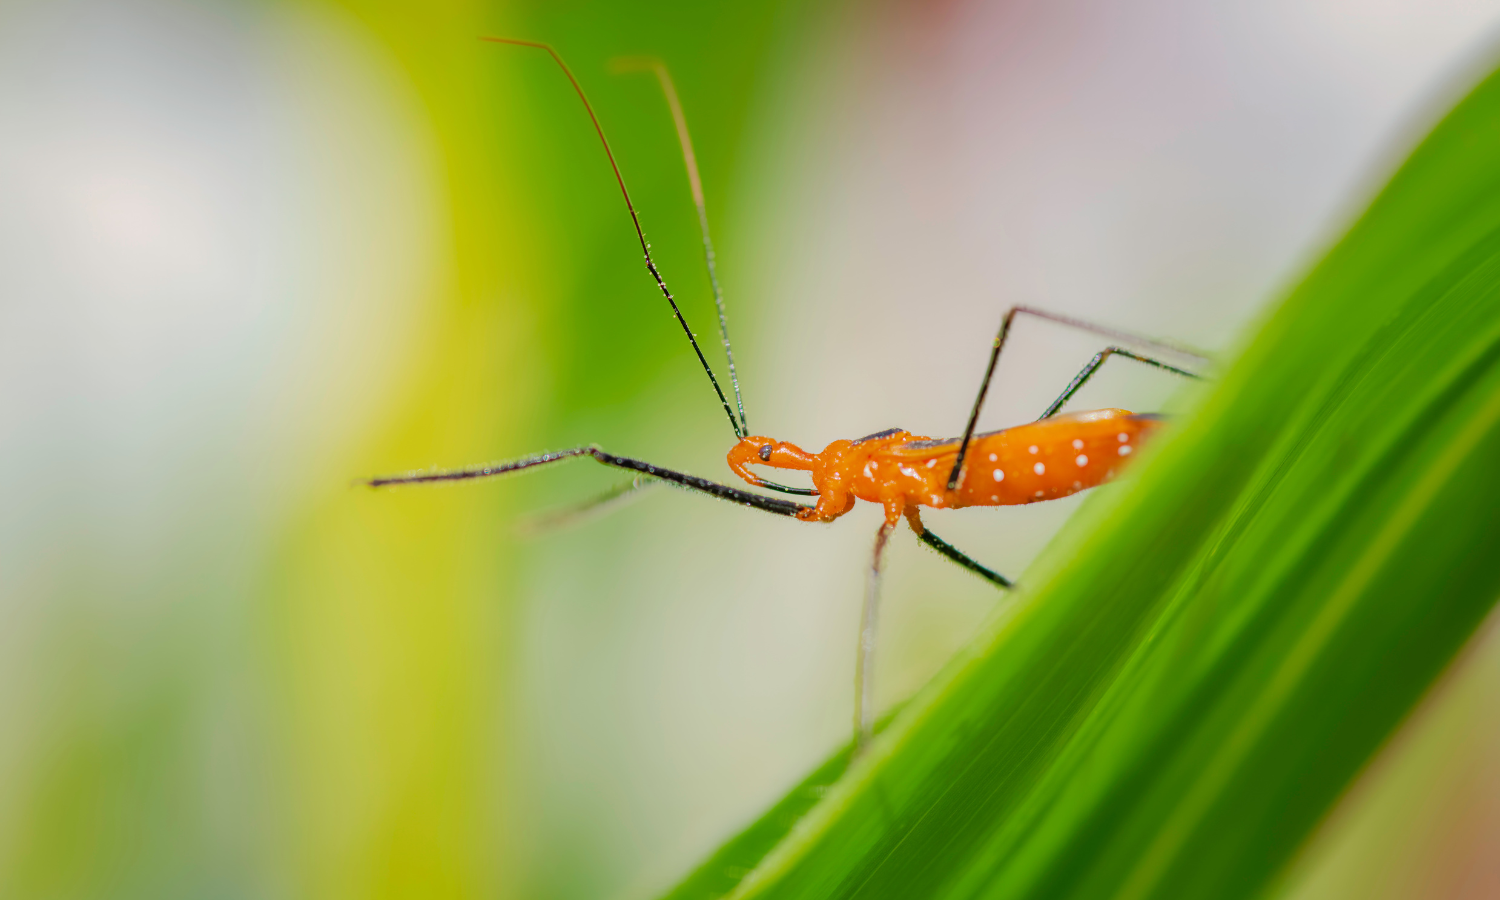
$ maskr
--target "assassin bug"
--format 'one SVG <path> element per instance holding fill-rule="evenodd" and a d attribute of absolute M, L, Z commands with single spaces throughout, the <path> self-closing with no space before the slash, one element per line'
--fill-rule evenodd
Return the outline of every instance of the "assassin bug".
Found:
<path fill-rule="evenodd" d="M 622 174 L 599 121 L 577 78 L 549 44 L 500 38 L 481 40 L 545 50 L 567 77 L 588 114 L 609 161 L 643 253 L 647 269 L 689 341 L 738 439 L 727 455 L 728 468 L 750 485 L 786 494 L 816 497 L 811 505 L 764 495 L 612 453 L 591 445 L 461 469 L 417 472 L 368 479 L 370 487 L 473 480 L 503 475 L 579 457 L 633 473 L 633 480 L 572 512 L 594 508 L 660 482 L 755 509 L 808 522 L 830 522 L 849 512 L 859 499 L 880 504 L 885 512 L 873 549 L 862 612 L 856 670 L 855 726 L 858 745 L 868 742 L 873 724 L 873 666 L 880 580 L 885 544 L 903 518 L 922 543 L 1000 588 L 1011 588 L 1012 582 L 935 535 L 921 520 L 919 507 L 945 509 L 1023 504 L 1064 497 L 1108 481 L 1161 422 L 1161 416 L 1111 409 L 1065 414 L 1058 413 L 1111 356 L 1121 356 L 1183 377 L 1198 378 L 1196 372 L 1126 348 L 1123 343 L 1186 359 L 1207 362 L 1200 353 L 1030 307 L 1015 306 L 1004 315 L 962 437 L 936 439 L 893 428 L 852 440 L 836 440 L 817 454 L 769 437 L 750 434 L 733 357 L 699 173 L 680 102 L 665 65 L 655 60 L 625 60 L 623 69 L 655 73 L 671 110 L 698 214 L 706 266 L 713 293 L 735 404 L 728 399 L 653 259 Z M 1022 313 L 1091 333 L 1112 342 L 1093 356 L 1035 422 L 976 435 L 976 427 L 999 357 L 1016 318 Z M 789 487 L 752 473 L 750 466 L 809 472 L 813 488 Z"/>

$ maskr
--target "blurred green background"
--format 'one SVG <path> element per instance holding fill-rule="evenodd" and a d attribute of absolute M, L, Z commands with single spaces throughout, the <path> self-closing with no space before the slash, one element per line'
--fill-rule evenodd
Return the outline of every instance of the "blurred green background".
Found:
<path fill-rule="evenodd" d="M 584 464 L 495 484 L 377 494 L 349 487 L 361 475 L 496 459 L 589 442 L 724 480 L 729 430 L 641 263 L 609 170 L 567 83 L 540 52 L 480 44 L 482 33 L 551 41 L 576 70 L 608 131 L 666 279 L 717 361 L 694 214 L 665 103 L 649 77 L 610 75 L 611 56 L 655 54 L 671 65 L 698 148 L 752 430 L 812 446 L 898 424 L 937 435 L 958 430 L 1002 308 L 1023 301 L 1222 351 L 1360 204 L 1443 106 L 1489 64 L 1497 3 L 1259 4 L 1204 10 L 1193 4 L 813 2 L 746 4 L 17 2 L 0 10 L 0 595 L 0 895 L 19 897 L 638 897 L 661 891 L 847 737 L 861 569 L 876 522 L 862 510 L 831 528 L 809 528 L 663 491 L 599 520 L 533 539 L 516 535 L 518 517 L 591 495 L 622 479 Z M 1288 876 L 1286 890 L 1309 897 L 1482 897 L 1500 890 L 1492 848 L 1500 835 L 1500 650 L 1490 628 L 1376 764 Z M 891 556 L 880 699 L 890 704 L 923 683 L 994 604 L 990 590 L 905 542 Z M 1008 362 L 987 423 L 1034 415 L 1094 348 L 1087 339 L 1037 330 Z M 1017 575 L 1076 503 L 953 514 L 941 534 Z M 1122 370 L 1079 402 L 1151 409 L 1172 383 Z"/>

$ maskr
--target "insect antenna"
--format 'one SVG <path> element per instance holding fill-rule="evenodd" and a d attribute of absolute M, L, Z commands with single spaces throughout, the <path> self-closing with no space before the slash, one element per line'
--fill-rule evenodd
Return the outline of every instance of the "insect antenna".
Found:
<path fill-rule="evenodd" d="M 534 48 L 545 50 L 561 69 L 570 82 L 588 114 L 610 163 L 639 241 L 648 270 L 668 302 L 676 319 L 686 335 L 700 363 L 723 407 L 737 438 L 744 438 L 747 433 L 741 421 L 737 420 L 734 412 L 703 352 L 652 258 L 649 244 L 645 237 L 620 169 L 597 116 L 575 76 L 553 47 L 545 43 L 486 36 L 479 39 L 489 42 Z M 738 387 L 736 379 L 735 389 L 738 400 Z M 734 372 L 731 361 L 731 377 Z"/>
<path fill-rule="evenodd" d="M 743 434 L 748 434 L 749 430 L 729 336 L 722 289 L 716 274 L 716 257 L 710 232 L 702 183 L 685 115 L 675 85 L 665 64 L 655 57 L 621 57 L 611 61 L 611 69 L 618 73 L 649 71 L 654 74 L 663 92 L 673 119 L 699 220 L 707 272 L 713 295 L 718 317 L 719 328 Z"/>

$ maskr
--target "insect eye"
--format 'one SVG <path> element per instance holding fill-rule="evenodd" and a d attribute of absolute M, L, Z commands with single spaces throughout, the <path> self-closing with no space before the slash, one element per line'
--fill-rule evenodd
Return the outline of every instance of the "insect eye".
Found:
<path fill-rule="evenodd" d="M 763 445 L 759 451 L 759 455 L 762 461 L 768 462 L 770 461 L 772 449 L 770 445 Z"/>

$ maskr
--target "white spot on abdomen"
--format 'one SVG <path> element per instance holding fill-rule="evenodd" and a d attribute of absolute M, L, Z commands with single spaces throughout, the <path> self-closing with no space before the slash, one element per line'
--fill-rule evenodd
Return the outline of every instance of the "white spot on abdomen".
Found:
<path fill-rule="evenodd" d="M 1117 435 L 1117 440 L 1122 443 L 1128 442 L 1130 436 L 1126 433 L 1122 432 Z"/>
<path fill-rule="evenodd" d="M 1121 456 L 1128 456 L 1132 451 L 1132 447 L 1128 444 L 1122 444 L 1118 449 L 1118 454 Z"/>
<path fill-rule="evenodd" d="M 1042 475 L 1045 471 L 1045 466 L 1042 462 L 1038 462 L 1033 466 L 1034 472 L 1038 475 Z"/>
<path fill-rule="evenodd" d="M 1039 449 L 1037 445 L 1031 445 L 1028 449 L 1029 453 L 1034 455 L 1038 453 Z"/>
<path fill-rule="evenodd" d="M 935 467 L 937 460 L 935 459 L 930 459 L 926 464 L 927 469 L 931 469 Z"/>
<path fill-rule="evenodd" d="M 999 482 L 1004 480 L 1005 475 L 1002 469 L 996 468 L 992 473 L 994 481 Z"/>
<path fill-rule="evenodd" d="M 992 452 L 989 456 L 989 461 L 993 462 L 997 461 L 997 455 Z"/>
<path fill-rule="evenodd" d="M 875 477 L 872 469 L 874 464 L 868 461 L 863 470 L 863 473 L 865 477 L 873 479 Z"/>
<path fill-rule="evenodd" d="M 1081 454 L 1076 457 L 1075 463 L 1080 467 L 1084 467 L 1088 465 L 1089 460 L 1087 456 L 1083 454 Z"/>
<path fill-rule="evenodd" d="M 1072 446 L 1076 449 L 1080 450 L 1084 447 L 1084 442 L 1080 439 L 1073 439 Z"/>

